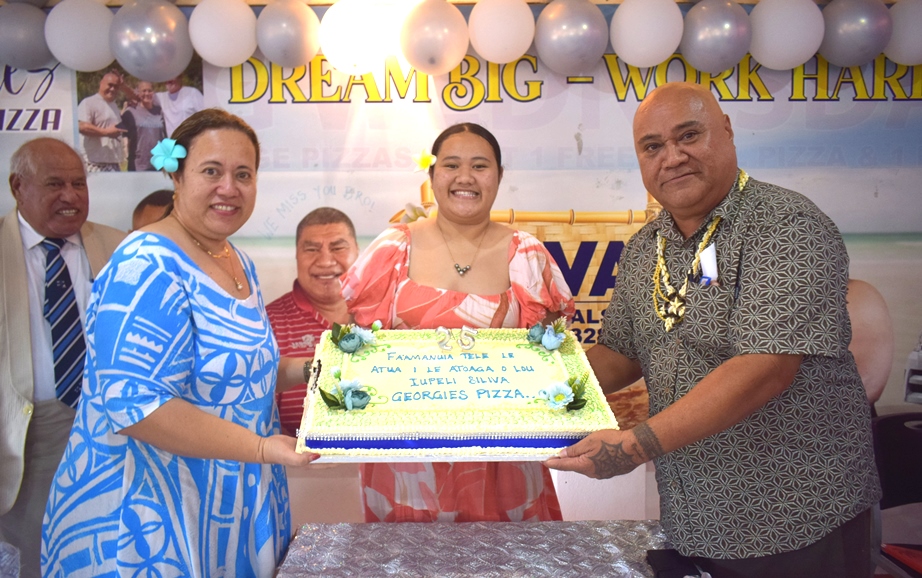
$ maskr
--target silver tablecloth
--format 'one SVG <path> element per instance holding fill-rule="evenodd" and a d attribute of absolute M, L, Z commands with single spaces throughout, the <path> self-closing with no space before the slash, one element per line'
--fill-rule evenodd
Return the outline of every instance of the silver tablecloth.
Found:
<path fill-rule="evenodd" d="M 585 576 L 652 577 L 653 573 L 645 561 L 646 550 L 664 547 L 665 538 L 657 521 L 586 521 L 578 522 L 504 523 L 432 523 L 306 524 L 300 528 L 278 573 L 279 578 L 308 576 L 341 577 L 392 576 L 411 577 L 581 577 Z"/>

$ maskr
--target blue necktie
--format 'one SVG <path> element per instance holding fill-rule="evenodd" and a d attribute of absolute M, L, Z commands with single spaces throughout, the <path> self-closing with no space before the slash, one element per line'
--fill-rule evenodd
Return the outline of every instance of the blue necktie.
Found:
<path fill-rule="evenodd" d="M 59 400 L 71 407 L 75 408 L 81 391 L 86 347 L 83 332 L 71 279 L 67 266 L 60 252 L 66 240 L 57 238 L 47 238 L 42 241 L 42 245 L 46 250 L 46 265 L 44 315 L 51 328 L 56 393 Z"/>

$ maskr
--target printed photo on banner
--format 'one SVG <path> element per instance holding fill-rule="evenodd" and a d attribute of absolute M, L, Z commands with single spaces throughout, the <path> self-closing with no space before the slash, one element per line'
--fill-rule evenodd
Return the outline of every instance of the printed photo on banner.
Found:
<path fill-rule="evenodd" d="M 154 171 L 151 161 L 151 149 L 162 139 L 168 137 L 183 120 L 193 113 L 204 108 L 202 88 L 202 65 L 200 57 L 195 56 L 187 69 L 180 75 L 159 84 L 138 79 L 126 73 L 117 62 L 102 70 L 90 73 L 77 72 L 77 148 L 84 157 L 89 172 Z"/>

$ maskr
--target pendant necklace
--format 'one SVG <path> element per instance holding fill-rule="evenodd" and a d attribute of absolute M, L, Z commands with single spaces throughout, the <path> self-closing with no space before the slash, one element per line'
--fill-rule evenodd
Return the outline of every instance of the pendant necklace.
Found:
<path fill-rule="evenodd" d="M 690 278 L 696 275 L 700 266 L 701 254 L 710 242 L 721 220 L 721 216 L 714 216 L 709 223 L 701 241 L 696 248 L 692 264 L 687 272 L 682 286 L 678 289 L 672 285 L 665 258 L 666 239 L 657 231 L 657 238 L 656 263 L 653 275 L 654 288 L 652 294 L 653 306 L 658 317 L 664 322 L 665 330 L 669 332 L 684 319 L 686 304 L 686 296 Z M 749 179 L 748 174 L 741 169 L 736 185 L 741 192 Z"/>
<path fill-rule="evenodd" d="M 469 264 L 465 266 L 461 266 L 455 259 L 451 250 L 450 243 L 448 243 L 440 226 L 436 222 L 436 227 L 437 227 L 448 251 L 451 258 L 454 263 L 454 267 L 459 276 L 463 277 L 471 268 L 479 254 L 480 249 L 489 227 L 489 223 L 481 235 L 481 236 L 474 254 Z"/>
<path fill-rule="evenodd" d="M 230 257 L 229 245 L 227 241 L 224 242 L 223 252 L 215 253 L 211 251 L 202 244 L 197 239 L 173 212 L 172 215 L 196 246 L 214 259 L 228 259 L 231 269 L 230 273 L 222 267 L 219 268 L 230 276 L 234 283 L 237 290 L 239 291 L 243 290 L 243 284 L 239 281 L 234 272 L 234 264 Z"/>
<path fill-rule="evenodd" d="M 672 285 L 665 259 L 666 240 L 658 231 L 657 236 L 657 261 L 654 273 L 653 305 L 658 317 L 664 322 L 666 331 L 670 331 L 684 319 L 687 289 L 688 289 L 689 279 L 695 275 L 700 264 L 701 254 L 709 243 L 721 220 L 721 216 L 715 216 L 710 222 L 704 236 L 698 246 L 694 256 L 693 262 L 686 275 L 681 288 L 677 289 Z"/>

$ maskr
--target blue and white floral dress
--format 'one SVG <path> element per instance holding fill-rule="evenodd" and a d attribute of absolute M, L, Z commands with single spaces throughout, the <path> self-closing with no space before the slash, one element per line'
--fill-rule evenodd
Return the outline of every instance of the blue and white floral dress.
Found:
<path fill-rule="evenodd" d="M 274 395 L 279 355 L 250 259 L 238 251 L 253 292 L 243 301 L 229 296 L 168 238 L 148 233 L 136 233 L 125 240 L 95 282 L 87 317 L 87 360 L 82 393 L 70 439 L 52 487 L 43 525 L 42 566 L 44 576 L 272 576 L 286 549 L 290 535 L 287 486 L 284 467 L 232 461 L 181 457 L 119 433 L 124 428 L 135 424 L 171 399 L 180 398 L 207 412 L 266 436 L 280 431 Z"/>

